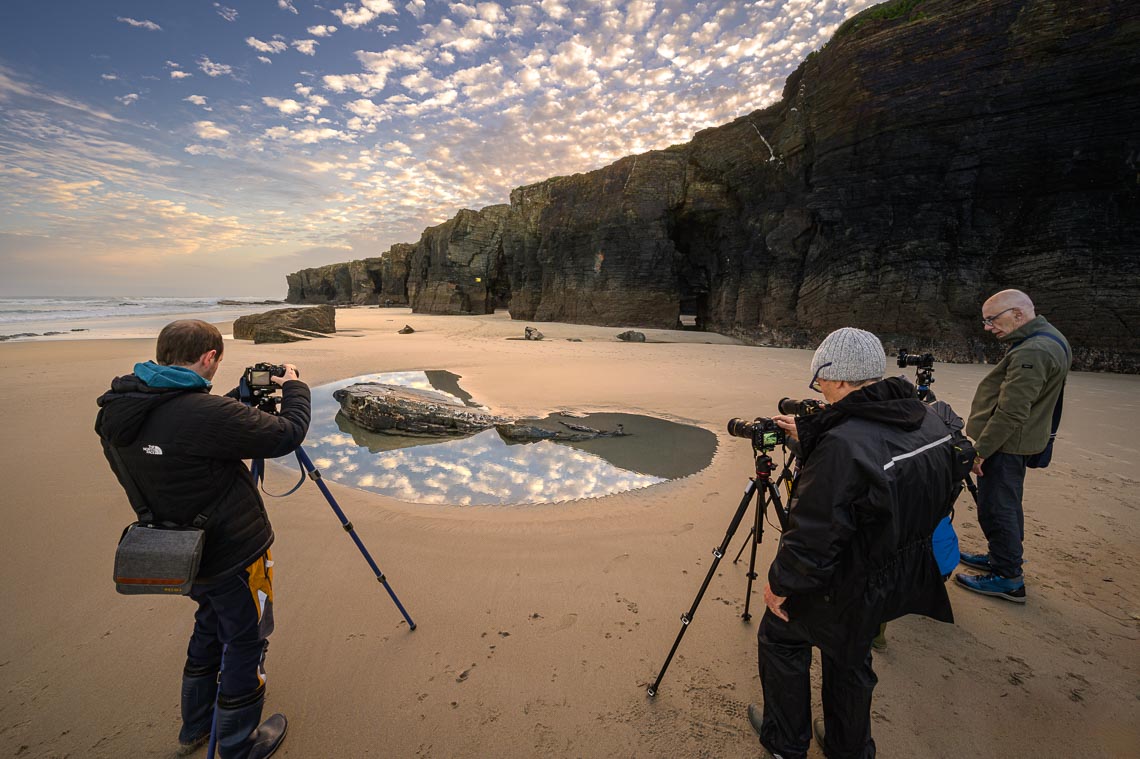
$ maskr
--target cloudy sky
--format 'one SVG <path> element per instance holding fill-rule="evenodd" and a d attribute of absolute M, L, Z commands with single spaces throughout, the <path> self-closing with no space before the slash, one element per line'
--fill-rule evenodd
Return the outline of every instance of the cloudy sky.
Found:
<path fill-rule="evenodd" d="M 50 2 L 4 2 L 0 8 L 0 295 L 284 295 L 286 272 L 380 253 L 396 242 L 416 241 L 424 227 L 441 222 L 459 210 L 507 202 L 513 186 L 601 167 L 623 156 L 686 141 L 698 130 L 725 122 L 778 99 L 785 78 L 809 52 L 822 46 L 843 19 L 872 4 L 872 0 L 561 0 L 438 2 L 434 0 L 361 0 L 323 4 L 302 0 L 155 2 L 151 0 L 54 0 Z"/>

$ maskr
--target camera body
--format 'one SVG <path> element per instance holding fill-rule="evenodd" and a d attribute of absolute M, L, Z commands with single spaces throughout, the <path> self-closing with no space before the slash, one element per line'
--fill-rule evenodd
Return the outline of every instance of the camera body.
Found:
<path fill-rule="evenodd" d="M 239 395 L 242 402 L 268 413 L 276 414 L 278 410 L 277 406 L 279 399 L 275 394 L 280 387 L 272 381 L 272 377 L 285 377 L 286 369 L 285 365 L 276 365 L 268 363 L 259 363 L 245 369 L 239 385 Z"/>
<path fill-rule="evenodd" d="M 905 348 L 900 348 L 897 357 L 897 365 L 899 368 L 916 367 L 923 369 L 932 369 L 935 361 L 934 356 L 929 353 L 914 355 L 909 354 Z"/>
<path fill-rule="evenodd" d="M 284 365 L 275 365 L 267 363 L 259 363 L 245 369 L 242 380 L 252 389 L 272 390 L 277 386 L 272 381 L 272 376 L 281 377 L 285 375 L 286 369 Z"/>
<path fill-rule="evenodd" d="M 800 416 L 805 416 L 813 414 L 823 410 L 830 405 L 823 401 L 816 399 L 804 399 L 800 400 L 785 397 L 780 400 L 778 404 L 778 409 L 781 414 Z"/>
<path fill-rule="evenodd" d="M 758 450 L 772 450 L 778 445 L 784 444 L 786 437 L 786 432 L 776 424 L 774 420 L 770 418 L 759 417 L 750 422 L 737 417 L 728 421 L 727 430 L 732 436 L 750 439 L 754 448 Z"/>

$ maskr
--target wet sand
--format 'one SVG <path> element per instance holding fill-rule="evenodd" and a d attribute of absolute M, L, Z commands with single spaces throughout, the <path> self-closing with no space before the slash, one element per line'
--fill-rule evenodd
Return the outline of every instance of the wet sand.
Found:
<path fill-rule="evenodd" d="M 617 329 L 543 323 L 544 342 L 517 341 L 525 325 L 505 317 L 426 317 L 391 308 L 338 311 L 338 336 L 287 346 L 230 342 L 216 385 L 229 390 L 244 367 L 259 361 L 294 362 L 313 385 L 374 371 L 451 370 L 478 401 L 505 413 L 543 416 L 552 409 L 638 413 L 697 425 L 718 435 L 719 449 L 709 468 L 687 478 L 600 499 L 548 505 L 462 508 L 412 504 L 333 484 L 332 490 L 417 624 L 410 632 L 314 486 L 284 499 L 266 499 L 276 529 L 276 631 L 271 640 L 267 710 L 285 712 L 291 724 L 281 757 L 750 757 L 758 751 L 744 708 L 761 699 L 755 660 L 755 624 L 742 622 L 747 566 L 731 564 L 748 525 L 736 535 L 654 700 L 644 690 L 657 674 L 744 490 L 752 466 L 749 445 L 723 432 L 728 418 L 773 414 L 779 398 L 804 396 L 811 352 L 747 347 L 704 333 L 644 330 L 654 344 L 621 344 Z M 1074 374 L 1067 385 L 1065 419 L 1051 468 L 1029 474 L 1026 489 L 1027 606 L 951 591 L 956 626 L 911 617 L 889 625 L 889 648 L 875 655 L 874 735 L 882 757 L 1119 757 L 1140 755 L 1140 561 L 1137 481 L 1140 477 L 1140 377 Z M 0 533 L 0 754 L 25 757 L 168 757 L 177 743 L 179 678 L 194 604 L 186 599 L 117 596 L 110 578 L 114 546 L 131 513 L 92 432 L 96 398 L 114 377 L 153 355 L 153 338 L 0 343 L 4 528 Z M 986 367 L 938 364 L 936 391 L 962 413 Z M 981 547 L 974 508 L 963 496 L 956 520 L 965 549 Z M 293 482 L 295 472 L 272 465 L 269 489 L 280 492 Z M 766 569 L 776 546 L 776 532 L 768 529 L 757 560 Z M 763 608 L 759 585 L 750 601 L 755 614 Z M 407 322 L 417 333 L 395 334 Z"/>

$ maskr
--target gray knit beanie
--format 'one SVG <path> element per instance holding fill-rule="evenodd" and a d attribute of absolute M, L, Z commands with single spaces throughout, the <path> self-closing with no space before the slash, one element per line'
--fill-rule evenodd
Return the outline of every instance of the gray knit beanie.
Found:
<path fill-rule="evenodd" d="M 855 382 L 883 377 L 886 372 L 886 361 L 885 352 L 879 339 L 872 333 L 855 328 L 845 327 L 832 332 L 820 344 L 816 350 L 811 363 L 811 372 L 820 379 Z"/>

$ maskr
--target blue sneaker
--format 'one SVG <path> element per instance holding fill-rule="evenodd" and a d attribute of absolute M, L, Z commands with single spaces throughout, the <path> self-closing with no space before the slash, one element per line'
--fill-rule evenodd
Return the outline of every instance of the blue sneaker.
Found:
<path fill-rule="evenodd" d="M 955 579 L 960 586 L 970 591 L 980 594 L 999 597 L 1017 603 L 1026 603 L 1026 597 L 1023 577 L 1007 578 L 995 574 L 977 575 L 968 575 L 960 573 L 955 575 Z"/>
<path fill-rule="evenodd" d="M 981 554 L 962 551 L 960 554 L 960 563 L 968 567 L 988 572 L 992 571 L 988 553 Z"/>

